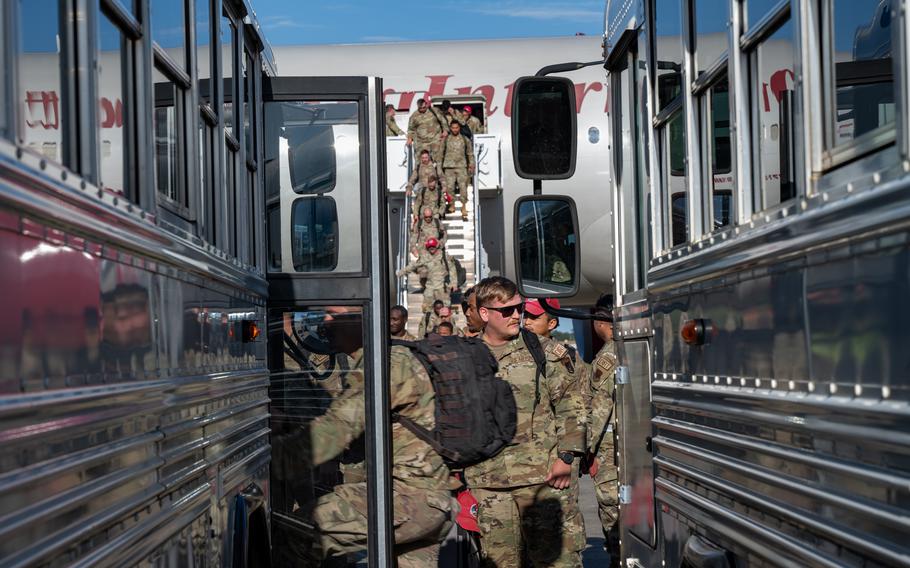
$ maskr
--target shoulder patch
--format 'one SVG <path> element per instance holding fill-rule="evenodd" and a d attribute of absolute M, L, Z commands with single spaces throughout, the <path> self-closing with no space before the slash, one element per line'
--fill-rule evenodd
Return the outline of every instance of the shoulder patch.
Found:
<path fill-rule="evenodd" d="M 568 350 L 563 344 L 555 342 L 549 342 L 552 346 L 551 352 L 553 356 L 560 359 L 568 355 Z"/>
<path fill-rule="evenodd" d="M 603 372 L 608 373 L 612 371 L 616 367 L 617 361 L 612 354 L 606 354 L 599 357 L 595 360 L 595 364 L 598 369 Z"/>

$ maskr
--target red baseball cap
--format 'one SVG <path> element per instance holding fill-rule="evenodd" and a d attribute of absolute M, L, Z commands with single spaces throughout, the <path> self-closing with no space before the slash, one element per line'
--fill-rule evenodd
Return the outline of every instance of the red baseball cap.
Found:
<path fill-rule="evenodd" d="M 426 240 L 425 246 L 427 249 L 434 248 L 438 247 L 438 242 L 436 238 L 430 238 Z"/>
<path fill-rule="evenodd" d="M 472 109 L 471 108 L 469 105 L 465 105 L 463 108 L 463 111 L 469 113 L 470 113 Z"/>
<path fill-rule="evenodd" d="M 525 311 L 534 316 L 539 316 L 545 312 L 538 299 L 530 299 L 525 302 Z M 560 302 L 556 299 L 545 299 L 548 306 L 556 308 L 560 308 Z"/>
<path fill-rule="evenodd" d="M 478 500 L 466 489 L 457 494 L 457 499 L 460 506 L 460 510 L 456 518 L 457 524 L 466 530 L 474 532 L 480 532 L 477 523 Z"/>

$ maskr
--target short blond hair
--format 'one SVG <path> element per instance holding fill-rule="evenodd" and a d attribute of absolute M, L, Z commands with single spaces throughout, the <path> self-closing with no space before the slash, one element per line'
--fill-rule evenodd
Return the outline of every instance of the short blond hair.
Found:
<path fill-rule="evenodd" d="M 502 303 L 507 301 L 518 294 L 518 289 L 516 284 L 507 278 L 499 276 L 492 276 L 484 279 L 474 287 L 474 292 L 476 295 L 476 303 L 477 307 L 486 306 L 491 302 L 498 302 Z"/>

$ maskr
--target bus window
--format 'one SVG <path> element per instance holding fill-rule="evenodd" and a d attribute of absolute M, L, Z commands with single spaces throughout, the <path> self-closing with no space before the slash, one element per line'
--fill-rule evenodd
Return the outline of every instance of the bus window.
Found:
<path fill-rule="evenodd" d="M 686 147 L 684 119 L 682 112 L 677 112 L 664 127 L 660 136 L 661 144 L 661 155 L 663 190 L 667 199 L 669 236 L 669 246 L 672 247 L 683 244 L 688 240 L 688 223 L 686 190 L 687 186 L 686 163 Z"/>
<path fill-rule="evenodd" d="M 654 19 L 656 40 L 657 70 L 658 113 L 681 94 L 682 78 L 682 60 L 683 52 L 681 40 L 681 23 L 680 2 L 662 2 L 654 4 Z"/>
<path fill-rule="evenodd" d="M 720 55 L 726 51 L 728 41 L 727 26 L 729 19 L 729 10 L 730 2 L 726 0 L 697 0 L 694 7 L 695 23 L 695 59 L 696 65 L 695 76 L 697 77 L 710 68 Z"/>
<path fill-rule="evenodd" d="M 338 222 L 335 201 L 328 197 L 317 197 L 313 198 L 299 198 L 294 203 L 292 212 L 291 231 L 291 247 L 294 269 L 299 272 L 332 271 L 337 266 L 338 248 Z"/>
<path fill-rule="evenodd" d="M 18 91 L 20 115 L 18 121 L 18 135 L 23 145 L 53 161 L 72 168 L 73 164 L 67 155 L 72 149 L 64 147 L 65 133 L 72 125 L 67 123 L 74 118 L 67 115 L 67 111 L 70 107 L 65 100 L 62 77 L 65 69 L 66 30 L 60 27 L 62 19 L 60 9 L 64 4 L 56 0 L 20 0 L 18 7 L 19 20 L 17 26 L 19 32 L 18 69 Z"/>
<path fill-rule="evenodd" d="M 124 55 L 128 53 L 126 49 L 129 41 L 120 30 L 99 8 L 98 13 L 98 94 L 99 100 L 98 111 L 100 174 L 100 185 L 109 190 L 122 195 L 129 195 L 125 163 L 126 156 L 125 133 L 128 129 L 126 123 L 131 115 L 124 85 Z"/>
<path fill-rule="evenodd" d="M 712 86 L 707 97 L 708 111 L 708 133 L 707 140 L 710 145 L 707 149 L 709 168 L 704 178 L 708 181 L 711 193 L 712 223 L 711 230 L 718 229 L 730 224 L 731 219 L 733 179 L 731 168 L 732 163 L 731 148 L 729 94 L 729 84 L 726 75 Z"/>
<path fill-rule="evenodd" d="M 762 40 L 750 54 L 750 87 L 752 115 L 752 135 L 757 161 L 754 202 L 756 211 L 769 208 L 796 197 L 796 191 L 794 170 L 795 160 L 793 141 L 793 126 L 794 76 L 792 71 L 794 56 L 794 34 L 792 22 L 788 20 Z"/>
<path fill-rule="evenodd" d="M 828 84 L 834 87 L 833 108 L 829 110 L 828 125 L 831 131 L 827 138 L 829 148 L 846 145 L 862 137 L 869 138 L 893 125 L 895 121 L 895 91 L 893 77 L 891 9 L 891 2 L 879 0 L 851 1 L 835 0 L 830 5 L 832 28 L 831 52 L 826 55 L 833 60 L 833 78 Z M 894 139 L 892 132 L 885 140 Z"/>
<path fill-rule="evenodd" d="M 157 190 L 162 194 L 177 203 L 182 203 L 179 179 L 176 102 L 177 91 L 173 82 L 155 67 L 153 75 L 155 105 L 154 114 L 154 124 L 156 179 Z"/>

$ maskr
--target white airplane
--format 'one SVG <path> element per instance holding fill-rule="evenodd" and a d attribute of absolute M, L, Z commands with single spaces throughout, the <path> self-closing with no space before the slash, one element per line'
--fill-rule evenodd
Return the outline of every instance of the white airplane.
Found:
<path fill-rule="evenodd" d="M 488 273 L 498 273 L 514 278 L 512 205 L 518 196 L 532 194 L 532 182 L 518 177 L 513 166 L 511 140 L 511 86 L 518 77 L 532 75 L 546 65 L 571 61 L 586 62 L 600 59 L 602 54 L 600 37 L 579 37 L 303 46 L 277 46 L 274 51 L 279 76 L 334 76 L 357 75 L 383 77 L 385 101 L 395 107 L 397 124 L 405 131 L 411 113 L 416 111 L 418 99 L 431 95 L 434 105 L 447 98 L 458 104 L 483 105 L 489 134 L 475 137 L 475 143 L 485 145 L 479 164 L 482 210 L 482 237 L 487 259 Z M 596 65 L 566 74 L 576 85 L 579 137 L 577 171 L 571 180 L 544 182 L 543 193 L 570 194 L 577 202 L 582 242 L 587 246 L 582 252 L 582 291 L 572 300 L 575 305 L 590 305 L 602 291 L 612 289 L 611 217 L 605 129 L 608 125 L 608 93 L 602 66 Z M 404 189 L 404 139 L 389 138 L 387 145 L 389 160 L 389 189 L 393 196 Z M 597 262 L 585 262 L 585 250 Z"/>

